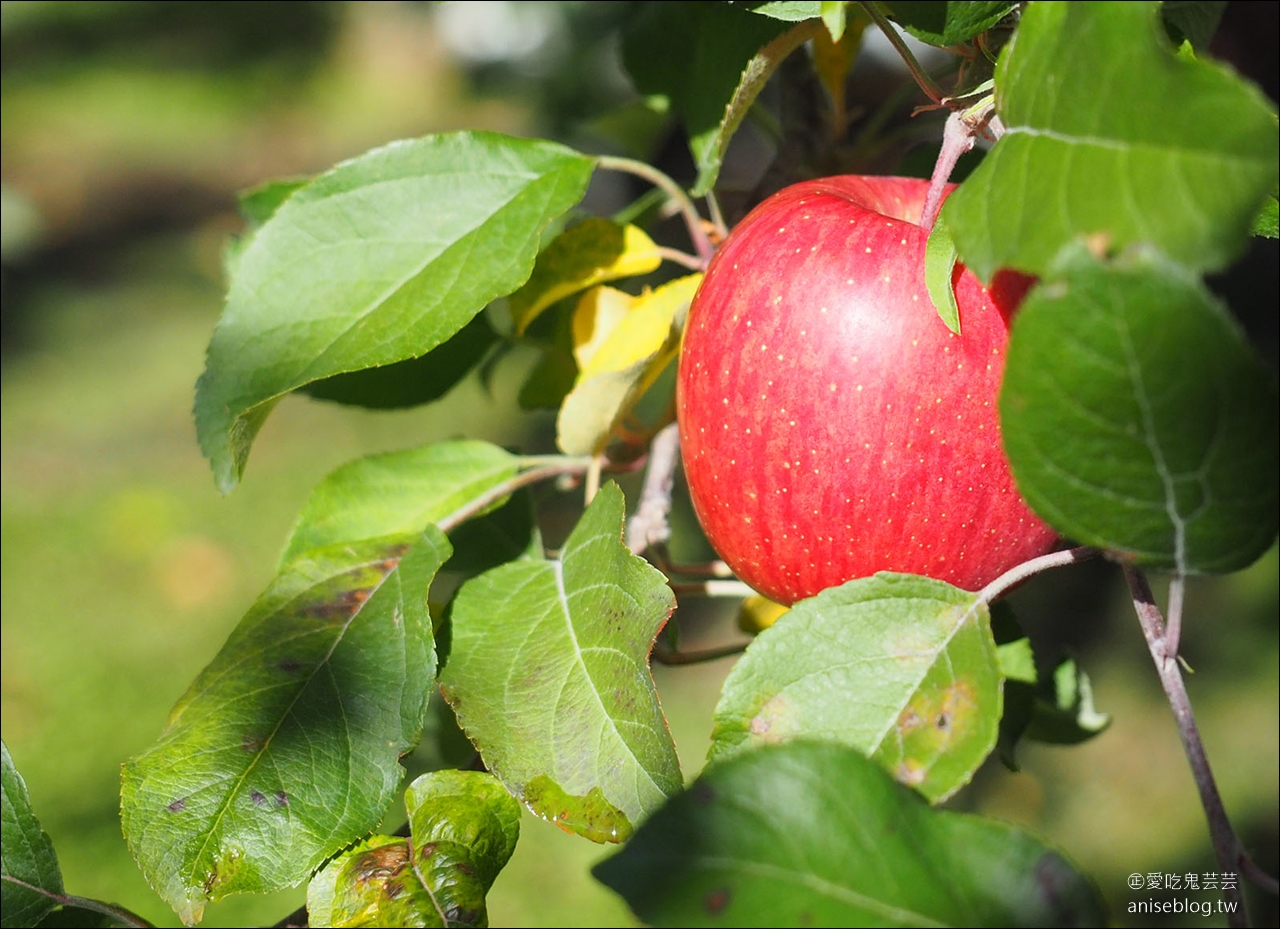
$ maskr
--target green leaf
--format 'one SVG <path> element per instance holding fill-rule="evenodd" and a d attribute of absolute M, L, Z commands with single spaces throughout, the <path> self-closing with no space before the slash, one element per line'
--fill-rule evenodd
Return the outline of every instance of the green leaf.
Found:
<path fill-rule="evenodd" d="M 0 833 L 0 926 L 7 928 L 34 925 L 55 909 L 58 904 L 51 896 L 63 894 L 63 883 L 56 853 L 52 841 L 42 828 L 33 810 L 25 783 L 14 763 L 6 744 L 0 743 L 3 828 Z"/>
<path fill-rule="evenodd" d="M 829 5 L 821 0 L 772 0 L 772 2 L 767 2 L 751 7 L 751 12 L 786 22 L 797 22 L 809 19 L 822 17 L 824 7 Z"/>
<path fill-rule="evenodd" d="M 730 138 L 780 58 L 757 54 L 787 29 L 784 23 L 767 16 L 758 16 L 736 4 L 680 1 L 646 4 L 624 33 L 623 52 L 625 65 L 641 94 L 664 98 L 682 118 L 698 172 L 693 193 L 701 196 L 713 187 Z"/>
<path fill-rule="evenodd" d="M 962 44 L 994 26 L 1017 7 L 1017 3 L 1006 0 L 985 0 L 981 2 L 939 2 L 935 0 L 890 0 L 884 4 L 891 11 L 893 18 L 911 34 L 922 41 L 940 47 L 948 47 Z"/>
<path fill-rule="evenodd" d="M 1260 91 L 1213 63 L 1177 60 L 1161 32 L 1158 3 L 1042 3 L 1030 5 L 996 69 L 997 106 L 1007 131 L 978 168 L 944 205 L 942 216 L 966 264 L 984 281 L 1004 266 L 1043 275 L 1064 245 L 1084 235 L 1116 251 L 1134 242 L 1149 241 L 1180 263 L 1202 270 L 1221 269 L 1242 250 L 1260 203 L 1276 185 L 1278 153 L 1275 114 Z"/>
<path fill-rule="evenodd" d="M 284 203 L 296 192 L 310 183 L 312 179 L 304 176 L 270 180 L 241 193 L 238 198 L 240 213 L 254 230 L 267 222 Z"/>
<path fill-rule="evenodd" d="M 934 579 L 883 573 L 832 588 L 798 604 L 752 642 L 725 682 L 716 713 L 709 760 L 714 762 L 764 744 L 804 738 L 841 742 L 872 757 L 898 779 L 937 803 L 965 785 L 996 743 L 1001 707 L 1001 676 L 987 607 L 974 595 Z"/>
<path fill-rule="evenodd" d="M 1248 566 L 1269 547 L 1277 532 L 1278 408 L 1275 382 L 1218 301 L 1185 268 L 1144 248 L 1109 263 L 1099 262 L 1082 249 L 1069 251 L 1056 278 L 1033 289 L 1014 321 L 1000 402 L 1004 442 L 1019 489 L 1036 513 L 1065 535 L 1110 550 L 1130 561 L 1185 573 L 1224 573 Z"/>
<path fill-rule="evenodd" d="M 1226 0 L 1165 0 L 1161 5 L 1161 15 L 1170 41 L 1176 46 L 1189 41 L 1196 52 L 1201 53 L 1208 50 L 1210 42 L 1217 30 L 1223 13 L 1227 5 Z"/>
<path fill-rule="evenodd" d="M 1091 684 L 1087 674 L 1072 660 L 1067 659 L 1059 664 L 1051 677 L 1045 680 L 1039 689 L 1024 736 L 1038 741 L 1057 744 L 1073 744 L 1084 741 L 1099 734 L 1109 726 L 1111 720 L 1109 714 L 1099 712 L 1094 706 Z"/>
<path fill-rule="evenodd" d="M 1097 891 L 1058 853 L 1019 828 L 970 815 L 933 809 L 853 749 L 829 743 L 794 743 L 750 752 L 709 768 L 688 791 L 674 798 L 647 822 L 621 851 L 595 867 L 594 876 L 623 896 L 641 920 L 652 926 L 1046 926 L 1105 925 L 1108 919 Z"/>
<path fill-rule="evenodd" d="M 561 299 L 608 281 L 650 273 L 661 265 L 661 256 L 657 245 L 638 227 L 620 225 L 604 218 L 592 217 L 571 227 L 559 235 L 538 256 L 532 275 L 526 283 L 508 299 L 508 308 L 518 333 L 523 333 L 534 319 L 550 306 Z"/>
<path fill-rule="evenodd" d="M 293 193 L 254 236 L 238 259 L 224 312 L 210 344 L 205 371 L 197 385 L 196 420 L 199 439 L 221 489 L 229 492 L 240 479 L 254 436 L 275 403 L 287 392 L 332 375 L 417 358 L 451 338 L 492 299 L 511 293 L 528 278 L 544 227 L 580 200 L 594 165 L 591 159 L 552 143 L 477 132 L 440 135 L 389 145 L 343 163 Z"/>
<path fill-rule="evenodd" d="M 927 240 L 925 262 L 925 283 L 935 308 L 942 320 L 951 331 L 959 335 L 961 331 L 959 311 L 954 291 L 954 282 L 957 253 L 955 243 L 943 223 L 936 222 Z"/>
<path fill-rule="evenodd" d="M 339 374 L 307 384 L 300 390 L 317 399 L 375 409 L 398 409 L 428 403 L 440 398 L 455 386 L 483 360 L 498 339 L 484 314 L 479 314 L 448 340 L 426 355 L 387 365 Z"/>
<path fill-rule="evenodd" d="M 402 451 L 369 456 L 339 467 L 316 486 L 299 516 L 282 556 L 281 566 L 311 549 L 394 536 L 415 535 L 514 476 L 520 461 L 502 448 L 476 440 L 458 440 Z"/>
<path fill-rule="evenodd" d="M 519 833 L 519 804 L 486 772 L 440 771 L 417 778 L 405 795 L 411 821 L 411 839 L 375 835 L 331 861 L 312 881 L 308 890 L 308 917 L 310 925 L 342 927 L 400 927 L 488 926 L 485 895 L 513 852 Z"/>
<path fill-rule="evenodd" d="M 1280 237 L 1280 206 L 1275 195 L 1268 197 L 1259 213 L 1255 218 L 1252 229 L 1253 235 L 1273 239 Z"/>
<path fill-rule="evenodd" d="M 558 561 L 513 561 L 464 584 L 452 607 L 452 649 L 440 678 L 443 692 L 490 770 L 538 815 L 597 841 L 623 840 L 631 823 L 653 811 L 682 785 L 679 765 L 646 661 L 656 636 L 675 606 L 664 576 L 622 545 L 623 495 L 615 484 L 601 489 L 565 543 Z"/>
<path fill-rule="evenodd" d="M 417 542 L 370 542 L 315 549 L 291 561 L 244 618 L 223 648 L 177 704 L 157 745 L 125 764 L 122 797 L 123 828 L 130 848 L 151 885 L 188 925 L 198 921 L 206 903 L 237 892 L 264 892 L 298 884 L 329 856 L 378 824 L 403 773 L 397 759 L 417 743 L 436 666 L 426 592 L 451 548 L 441 532 L 431 525 Z"/>

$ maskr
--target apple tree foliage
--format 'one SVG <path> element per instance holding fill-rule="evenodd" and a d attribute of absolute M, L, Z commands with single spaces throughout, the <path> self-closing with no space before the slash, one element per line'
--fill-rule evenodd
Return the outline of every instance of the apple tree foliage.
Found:
<path fill-rule="evenodd" d="M 1276 235 L 1277 120 L 1268 100 L 1205 53 L 1221 3 L 856 3 L 787 1 L 759 4 L 641 3 L 623 35 L 623 60 L 644 100 L 683 126 L 695 170 L 687 191 L 645 164 L 487 132 L 453 132 L 386 144 L 306 181 L 271 182 L 243 197 L 246 230 L 228 249 L 228 296 L 195 393 L 198 440 L 224 493 L 244 479 L 257 431 L 287 393 L 383 409 L 431 402 L 517 344 L 541 352 L 518 402 L 557 409 L 558 455 L 528 456 L 467 438 L 357 459 L 317 486 L 285 544 L 277 575 L 175 707 L 158 742 L 123 766 L 124 836 L 152 888 L 190 925 L 212 899 L 307 884 L 313 926 L 486 925 L 485 894 L 518 842 L 519 802 L 558 827 L 621 848 L 595 872 L 652 925 L 1088 925 L 1107 919 L 1093 884 L 1058 852 L 1019 828 L 937 807 L 1021 734 L 1072 742 L 1100 729 L 1073 665 L 1038 683 L 1030 645 L 1001 605 L 931 579 L 882 573 L 805 600 L 754 639 L 723 686 L 706 770 L 687 787 L 648 664 L 676 602 L 659 538 L 624 530 L 637 505 L 603 476 L 642 466 L 650 443 L 671 420 L 671 385 L 685 312 L 717 236 L 691 199 L 713 193 L 725 153 L 765 84 L 788 57 L 808 58 L 836 102 L 863 34 L 892 20 L 919 40 L 957 53 L 955 109 L 989 95 L 1003 132 L 943 209 L 937 227 L 980 278 L 1011 267 L 1040 278 L 1014 323 L 1001 410 L 1007 452 L 1024 497 L 1060 533 L 1127 563 L 1183 575 L 1243 569 L 1272 545 L 1277 529 L 1276 383 L 1201 277 L 1231 265 L 1255 234 Z M 32 925 L 59 908 L 111 908 L 64 895 L 56 859 L 5 749 L 3 925 Z M 476 750 L 466 770 L 428 772 L 407 787 L 408 826 L 398 835 L 373 834 L 403 787 L 400 758 L 418 743 L 437 691 Z M 630 171 L 658 191 L 617 217 L 587 217 L 578 208 L 595 173 Z M 533 502 L 568 483 L 587 501 L 568 536 L 547 550 Z M 688 218 L 688 253 L 655 242 L 651 223 L 663 203 Z"/>

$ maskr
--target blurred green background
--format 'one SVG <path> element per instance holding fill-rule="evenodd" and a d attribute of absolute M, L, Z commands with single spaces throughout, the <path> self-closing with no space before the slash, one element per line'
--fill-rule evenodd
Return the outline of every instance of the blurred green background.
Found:
<path fill-rule="evenodd" d="M 119 903 L 165 926 L 177 921 L 146 886 L 121 839 L 118 815 L 119 764 L 157 738 L 170 707 L 271 577 L 279 548 L 311 486 L 333 467 L 358 455 L 464 435 L 546 450 L 550 418 L 518 411 L 512 398 L 531 359 L 517 354 L 504 361 L 488 389 L 469 381 L 434 406 L 403 413 L 368 413 L 294 397 L 281 404 L 260 435 L 242 488 L 221 499 L 196 446 L 190 414 L 193 387 L 221 304 L 221 249 L 238 226 L 234 194 L 269 177 L 312 173 L 391 139 L 468 127 L 553 137 L 592 151 L 618 147 L 680 153 L 680 146 L 651 122 L 601 119 L 634 97 L 618 61 L 616 27 L 633 11 L 628 3 L 224 3 L 4 2 L 0 8 L 3 48 L 3 217 L 2 522 L 2 732 L 58 851 L 68 891 Z M 1129 891 L 1128 874 L 1217 870 L 1177 733 L 1114 568 L 1099 563 L 1037 580 L 1016 594 L 1016 608 L 1045 654 L 1075 654 L 1094 679 L 1096 702 L 1115 722 L 1100 738 L 1075 748 L 1022 747 L 1017 775 L 992 762 L 954 805 L 1032 824 L 1099 881 L 1120 925 L 1219 925 L 1215 920 L 1136 917 L 1124 912 L 1132 901 L 1178 895 Z M 1275 548 L 1249 572 L 1191 584 L 1183 652 L 1197 670 L 1188 683 L 1226 803 L 1250 849 L 1269 872 L 1277 873 L 1278 715 L 1277 556 Z M 631 925 L 626 908 L 586 873 L 604 850 L 527 816 L 520 847 L 490 896 L 492 925 Z M 712 708 L 729 662 L 656 672 L 687 775 L 695 775 L 708 744 Z M 1275 250 L 1272 242 L 1251 255 L 1272 291 L 1232 280 L 1220 284 L 1273 360 Z M 236 898 L 208 909 L 206 925 L 271 924 L 302 903 L 302 890 L 269 898 Z M 1222 45 L 1246 70 L 1259 28 L 1274 49 L 1275 30 L 1228 18 Z M 724 616 L 686 609 L 683 624 L 695 635 Z M 1275 902 L 1254 898 L 1260 924 L 1275 923 Z"/>

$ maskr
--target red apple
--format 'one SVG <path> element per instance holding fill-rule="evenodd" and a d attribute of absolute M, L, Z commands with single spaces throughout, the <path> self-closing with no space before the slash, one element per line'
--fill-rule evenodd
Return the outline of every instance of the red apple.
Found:
<path fill-rule="evenodd" d="M 926 234 L 918 225 L 928 182 L 904 178 L 843 176 L 799 183 L 765 200 L 733 230 L 713 260 L 689 312 L 678 378 L 678 413 L 684 465 L 694 507 L 711 544 L 741 579 L 771 598 L 789 604 L 835 584 L 883 570 L 927 575 L 975 591 L 1011 567 L 1052 548 L 1056 534 L 1032 513 L 1018 494 L 1002 449 L 997 406 L 1010 319 L 1031 282 L 1019 275 L 1001 274 L 989 291 L 959 265 L 953 277 L 963 335 L 953 334 L 937 316 L 923 281 Z"/>

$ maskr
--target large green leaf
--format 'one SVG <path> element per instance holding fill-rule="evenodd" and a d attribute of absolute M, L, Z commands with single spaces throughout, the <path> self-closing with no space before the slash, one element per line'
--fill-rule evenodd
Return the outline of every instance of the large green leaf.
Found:
<path fill-rule="evenodd" d="M 175 707 L 158 744 L 125 764 L 122 797 L 123 826 L 127 842 L 152 886 L 188 925 L 199 920 L 206 902 L 237 892 L 263 892 L 297 884 L 326 858 L 378 824 L 404 771 L 397 761 L 419 738 L 436 665 L 426 598 L 432 578 L 450 552 L 448 540 L 432 525 L 416 542 L 368 542 L 319 548 L 291 561 L 245 617 L 219 653 Z"/>
<path fill-rule="evenodd" d="M 551 143 L 477 132 L 440 135 L 389 145 L 344 163 L 293 192 L 254 235 L 237 259 L 225 309 L 210 345 L 205 371 L 197 385 L 196 422 L 202 450 L 210 458 L 218 485 L 227 492 L 238 482 L 255 434 L 276 401 L 287 392 L 325 377 L 419 357 L 452 337 L 492 299 L 512 292 L 529 276 L 544 227 L 580 200 L 594 165 L 590 158 Z"/>
<path fill-rule="evenodd" d="M 513 852 L 519 835 L 520 806 L 489 773 L 449 770 L 426 774 L 415 780 L 405 795 L 410 817 L 411 839 L 376 835 L 335 858 L 310 882 L 308 893 L 308 920 L 311 925 L 341 927 L 372 926 L 401 927 L 488 926 L 485 895 Z"/>
<path fill-rule="evenodd" d="M 555 561 L 519 561 L 504 565 L 465 584 L 452 607 L 452 648 L 440 678 L 443 691 L 489 769 L 538 815 L 597 841 L 621 841 L 631 832 L 631 823 L 653 811 L 682 785 L 678 762 L 646 661 L 656 636 L 674 608 L 674 599 L 661 574 L 626 549 L 621 538 L 624 510 L 622 492 L 612 483 L 603 488 L 583 515 Z"/>
<path fill-rule="evenodd" d="M 946 201 L 942 216 L 966 264 L 986 281 L 1002 266 L 1044 274 L 1063 245 L 1081 236 L 1093 237 L 1116 249 L 1137 241 L 1151 242 L 1177 261 L 1199 269 L 1221 269 L 1243 248 L 1263 197 L 1275 187 L 1278 161 L 1276 120 L 1271 105 L 1258 90 L 1212 62 L 1181 60 L 1170 53 L 1159 19 L 1159 3 L 1031 3 L 1014 38 L 1003 52 L 996 73 L 996 103 L 1007 131 L 973 175 Z"/>
<path fill-rule="evenodd" d="M 930 808 L 918 795 L 898 784 L 858 752 L 840 744 L 800 742 L 748 752 L 708 769 L 693 786 L 655 814 L 620 852 L 594 868 L 595 877 L 621 894 L 644 923 L 657 926 L 1105 926 L 1106 915 L 1096 890 L 1062 856 L 1019 828 L 979 817 Z"/>
<path fill-rule="evenodd" d="M 847 583 L 799 603 L 755 639 L 727 678 L 716 712 L 710 758 L 713 762 L 760 745 L 802 738 L 838 741 L 875 758 L 895 777 L 937 802 L 964 786 L 995 745 L 1001 710 L 1001 676 L 987 607 L 973 594 L 929 578 L 884 573 Z"/>
<path fill-rule="evenodd" d="M 394 536 L 417 534 L 516 474 L 520 459 L 494 445 L 476 440 L 459 440 L 362 458 L 339 467 L 316 486 L 298 518 L 281 559 L 282 566 L 309 549 Z"/>
<path fill-rule="evenodd" d="M 1014 321 L 1000 403 L 1004 441 L 1020 491 L 1039 515 L 1064 534 L 1137 562 L 1184 572 L 1224 572 L 1246 567 L 1267 549 L 1277 534 L 1278 410 L 1276 384 L 1220 305 L 1186 269 L 1148 250 L 1136 250 L 1112 262 L 1099 262 L 1082 249 L 1070 252 L 1057 278 L 1034 289 Z"/>
<path fill-rule="evenodd" d="M 31 805 L 25 782 L 18 771 L 6 745 L 0 741 L 0 749 L 3 827 L 0 831 L 0 926 L 7 928 L 35 925 L 59 904 L 49 896 L 63 894 L 63 883 L 57 856 L 50 837 L 42 829 Z"/>
<path fill-rule="evenodd" d="M 662 99 L 682 118 L 698 173 L 693 192 L 700 195 L 713 187 L 729 140 L 777 62 L 758 56 L 760 50 L 786 30 L 787 24 L 771 17 L 755 15 L 739 4 L 680 1 L 647 4 L 629 25 L 623 43 L 624 62 L 640 93 Z"/>

